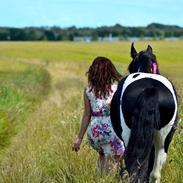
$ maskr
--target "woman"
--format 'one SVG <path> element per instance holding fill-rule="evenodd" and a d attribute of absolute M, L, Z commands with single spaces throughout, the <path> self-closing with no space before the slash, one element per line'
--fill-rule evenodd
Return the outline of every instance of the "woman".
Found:
<path fill-rule="evenodd" d="M 124 153 L 124 145 L 122 141 L 116 136 L 112 128 L 110 117 L 110 103 L 114 93 L 117 88 L 115 81 L 119 81 L 122 77 L 116 69 L 115 67 L 109 59 L 104 57 L 96 57 L 93 62 L 89 68 L 88 72 L 86 73 L 88 77 L 88 85 L 84 91 L 84 112 L 79 133 L 73 144 L 73 149 L 77 152 L 80 148 L 81 143 L 84 135 L 87 129 L 87 134 L 90 145 L 99 153 L 98 164 L 98 168 L 101 175 L 104 169 L 107 175 L 109 173 L 110 165 L 110 161 L 111 159 L 115 160 L 117 166 L 119 164 L 119 160 Z"/>

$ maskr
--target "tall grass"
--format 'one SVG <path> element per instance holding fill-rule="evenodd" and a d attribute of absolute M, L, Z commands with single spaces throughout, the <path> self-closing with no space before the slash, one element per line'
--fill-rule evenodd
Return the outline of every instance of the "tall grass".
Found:
<path fill-rule="evenodd" d="M 48 92 L 49 84 L 49 73 L 44 70 L 40 68 L 26 64 L 15 63 L 11 62 L 6 62 L 1 60 L 0 63 L 0 115 L 0 139 L 1 137 L 0 143 L 1 153 L 3 148 L 10 144 L 12 138 L 23 126 L 25 120 L 28 116 L 30 112 L 34 110 L 36 105 L 37 105 L 42 97 Z"/>
<path fill-rule="evenodd" d="M 11 183 L 67 183 L 118 182 L 113 171 L 108 177 L 100 178 L 97 173 L 97 153 L 89 146 L 86 138 L 84 138 L 81 149 L 77 154 L 71 150 L 72 142 L 79 129 L 80 121 L 83 111 L 83 90 L 87 83 L 85 74 L 91 61 L 95 56 L 102 55 L 110 57 L 118 68 L 123 74 L 127 73 L 126 68 L 130 60 L 129 53 L 130 43 L 126 42 L 118 43 L 93 43 L 89 44 L 85 43 L 31 43 L 0 43 L 0 58 L 18 65 L 13 67 L 19 69 L 17 78 L 16 73 L 8 72 L 12 68 L 7 66 L 7 71 L 5 75 L 0 74 L 0 78 L 6 78 L 9 93 L 11 87 L 18 92 L 15 102 L 10 98 L 5 111 L 23 101 L 24 104 L 22 108 L 23 112 L 17 113 L 17 118 L 26 113 L 25 111 L 34 108 L 24 120 L 24 127 L 19 130 L 17 135 L 9 141 L 9 146 L 4 149 L 0 164 L 0 182 Z M 161 73 L 166 76 L 175 83 L 177 91 L 179 95 L 179 103 L 180 121 L 179 126 L 182 125 L 182 98 L 183 94 L 182 90 L 183 86 L 182 71 L 182 63 L 181 59 L 183 55 L 180 51 L 183 47 L 183 42 L 176 42 L 169 44 L 166 42 L 151 42 L 154 48 L 159 61 Z M 162 177 L 162 183 L 180 183 L 183 179 L 182 171 L 183 173 L 182 160 L 183 160 L 182 131 L 179 127 L 170 146 L 169 157 L 163 170 Z M 136 45 L 139 50 L 149 43 L 139 41 Z M 9 114 L 1 112 L 4 119 L 9 119 Z M 5 130 L 6 123 L 0 132 Z M 36 101 L 40 101 L 38 106 Z M 49 79 L 48 72 L 51 78 Z M 49 87 L 49 80 L 51 84 Z"/>

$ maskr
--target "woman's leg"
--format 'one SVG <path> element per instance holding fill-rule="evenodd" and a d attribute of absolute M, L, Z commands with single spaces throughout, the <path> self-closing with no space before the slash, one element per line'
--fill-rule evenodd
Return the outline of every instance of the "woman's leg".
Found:
<path fill-rule="evenodd" d="M 120 170 L 123 165 L 121 164 L 123 163 L 122 160 L 122 156 L 120 155 L 115 155 L 113 156 L 114 168 L 118 175 L 119 174 Z"/>
<path fill-rule="evenodd" d="M 108 175 L 110 171 L 111 167 L 111 162 L 112 158 L 111 160 L 111 155 L 105 155 L 105 171 L 106 175 Z"/>
<path fill-rule="evenodd" d="M 104 175 L 103 174 L 104 171 L 105 175 L 108 175 L 110 171 L 111 161 L 111 156 L 109 155 L 99 154 L 98 163 L 98 170 L 100 175 Z"/>
<path fill-rule="evenodd" d="M 115 155 L 114 157 L 113 155 L 113 159 L 115 166 L 115 171 L 117 172 L 117 176 L 120 176 L 118 177 L 124 179 L 122 180 L 127 180 L 128 183 L 129 181 L 129 175 L 126 169 L 123 155 Z"/>
<path fill-rule="evenodd" d="M 103 153 L 99 153 L 98 164 L 98 170 L 100 175 L 102 176 L 104 167 L 105 167 L 105 155 Z"/>

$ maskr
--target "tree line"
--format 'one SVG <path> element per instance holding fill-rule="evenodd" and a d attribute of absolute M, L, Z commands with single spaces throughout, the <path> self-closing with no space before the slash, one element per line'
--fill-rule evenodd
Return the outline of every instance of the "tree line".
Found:
<path fill-rule="evenodd" d="M 178 26 L 158 24 L 159 23 L 152 23 L 145 27 L 126 27 L 119 24 L 117 24 L 113 26 L 103 26 L 95 28 L 86 27 L 80 28 L 78 28 L 74 26 L 66 28 L 56 27 L 58 26 L 48 27 L 30 27 L 20 28 L 4 27 L 0 27 L 0 40 L 3 41 L 38 41 L 42 40 L 55 41 L 73 41 L 75 37 L 89 37 L 94 41 L 99 40 L 97 39 L 102 38 L 110 36 L 114 37 L 118 37 L 122 40 L 124 40 L 130 37 L 136 37 L 140 38 L 147 37 L 162 39 L 168 37 L 170 37 L 183 38 L 183 28 Z"/>

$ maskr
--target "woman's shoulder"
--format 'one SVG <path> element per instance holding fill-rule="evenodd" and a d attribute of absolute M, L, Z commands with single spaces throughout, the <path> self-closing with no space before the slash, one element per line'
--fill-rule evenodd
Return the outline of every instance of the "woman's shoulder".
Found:
<path fill-rule="evenodd" d="M 89 92 L 91 91 L 91 87 L 87 85 L 87 86 L 84 87 L 84 91 Z"/>
<path fill-rule="evenodd" d="M 89 96 L 92 95 L 92 88 L 89 86 L 85 86 L 84 91 L 88 97 Z"/>
<path fill-rule="evenodd" d="M 111 86 L 112 91 L 115 92 L 117 90 L 117 86 L 119 86 L 115 83 L 114 82 Z"/>

